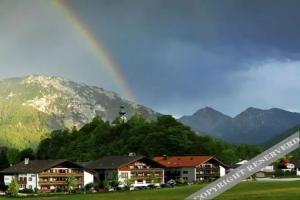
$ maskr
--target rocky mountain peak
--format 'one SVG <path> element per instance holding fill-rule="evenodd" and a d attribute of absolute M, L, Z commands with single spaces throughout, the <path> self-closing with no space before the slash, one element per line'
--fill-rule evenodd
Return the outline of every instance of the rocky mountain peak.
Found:
<path fill-rule="evenodd" d="M 39 138 L 52 130 L 64 128 L 80 127 L 86 123 L 90 122 L 95 116 L 99 116 L 105 120 L 111 121 L 119 116 L 119 106 L 124 105 L 128 118 L 136 113 L 140 113 L 148 119 L 155 119 L 158 113 L 149 108 L 127 100 L 122 98 L 117 94 L 99 87 L 88 85 L 67 80 L 59 77 L 40 75 L 32 75 L 24 77 L 8 79 L 0 81 L 0 128 L 2 128 L 0 135 L 0 144 L 8 144 L 12 146 L 21 146 L 11 143 L 18 139 L 9 137 L 22 137 L 26 135 L 31 135 L 24 140 L 29 140 L 23 145 L 27 146 L 32 143 L 36 143 Z M 23 124 L 23 128 L 17 128 L 17 124 Z M 35 139 L 31 140 L 33 132 Z"/>

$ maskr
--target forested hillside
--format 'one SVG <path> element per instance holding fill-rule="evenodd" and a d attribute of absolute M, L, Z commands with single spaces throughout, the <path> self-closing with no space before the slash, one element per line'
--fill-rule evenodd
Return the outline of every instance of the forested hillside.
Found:
<path fill-rule="evenodd" d="M 260 153 L 260 149 L 257 145 L 241 144 L 231 144 L 218 139 L 214 139 L 209 136 L 201 136 L 196 134 L 188 127 L 182 124 L 172 117 L 168 115 L 161 116 L 155 121 L 148 121 L 140 115 L 135 115 L 126 123 L 122 123 L 117 118 L 113 123 L 105 122 L 99 117 L 95 117 L 92 122 L 85 125 L 80 130 L 72 129 L 74 130 L 64 129 L 53 131 L 48 138 L 43 139 L 39 144 L 36 152 L 29 148 L 25 149 L 21 152 L 13 148 L 0 148 L 0 168 L 5 168 L 10 164 L 14 164 L 22 160 L 26 157 L 33 159 L 70 159 L 76 161 L 87 161 L 94 160 L 106 155 L 126 155 L 131 152 L 150 157 L 162 155 L 185 155 L 189 154 L 212 155 L 216 157 L 228 165 L 244 159 L 249 159 Z"/>
<path fill-rule="evenodd" d="M 118 123 L 117 119 L 113 125 L 104 121 L 97 117 L 90 123 L 85 125 L 79 130 L 60 130 L 52 132 L 49 138 L 42 140 L 37 150 L 37 157 L 41 159 L 46 159 L 69 158 L 78 161 L 84 161 L 93 160 L 106 155 L 126 155 L 130 152 L 134 152 L 138 154 L 145 155 L 150 157 L 160 155 L 181 155 L 190 154 L 213 155 L 228 164 L 234 163 L 241 159 L 247 159 L 251 158 L 260 152 L 259 147 L 252 145 L 243 144 L 237 145 L 228 143 L 218 139 L 214 139 L 208 136 L 200 136 L 196 134 L 188 127 L 184 125 L 167 115 L 159 117 L 157 121 L 147 121 L 139 115 L 135 115 L 126 123 Z"/>

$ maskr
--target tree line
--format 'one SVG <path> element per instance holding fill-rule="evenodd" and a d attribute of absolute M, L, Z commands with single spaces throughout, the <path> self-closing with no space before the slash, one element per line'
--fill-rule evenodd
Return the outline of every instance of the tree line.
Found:
<path fill-rule="evenodd" d="M 57 130 L 53 131 L 48 138 L 43 139 L 39 144 L 35 152 L 31 149 L 26 149 L 22 151 L 15 149 L 4 148 L 0 149 L 0 168 L 6 165 L 13 164 L 27 157 L 39 159 L 68 159 L 81 162 L 86 161 L 95 160 L 107 155 L 127 155 L 132 152 L 150 157 L 165 155 L 189 155 L 193 154 L 202 155 L 210 155 L 214 156 L 226 164 L 233 164 L 240 160 L 249 159 L 261 152 L 260 146 L 245 144 L 233 144 L 205 135 L 197 135 L 191 128 L 184 125 L 179 122 L 171 116 L 167 115 L 160 116 L 154 121 L 148 121 L 140 115 L 134 115 L 125 123 L 117 119 L 112 123 L 103 120 L 99 117 L 95 117 L 92 121 L 78 130 L 74 128 L 71 130 L 67 129 Z"/>

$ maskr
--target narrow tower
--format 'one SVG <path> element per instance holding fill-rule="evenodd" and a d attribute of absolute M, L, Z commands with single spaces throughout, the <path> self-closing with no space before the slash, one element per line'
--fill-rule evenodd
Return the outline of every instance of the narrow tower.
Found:
<path fill-rule="evenodd" d="M 125 111 L 125 107 L 124 106 L 120 106 L 120 112 L 119 110 L 120 120 L 121 123 L 126 123 L 127 121 L 126 112 Z"/>

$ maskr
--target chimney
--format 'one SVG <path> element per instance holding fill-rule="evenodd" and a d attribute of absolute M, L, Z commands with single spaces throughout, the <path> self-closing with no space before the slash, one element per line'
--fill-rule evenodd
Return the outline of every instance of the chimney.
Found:
<path fill-rule="evenodd" d="M 163 160 L 167 160 L 167 155 L 163 155 Z"/>
<path fill-rule="evenodd" d="M 25 158 L 24 160 L 24 164 L 27 165 L 29 164 L 29 158 Z"/>

